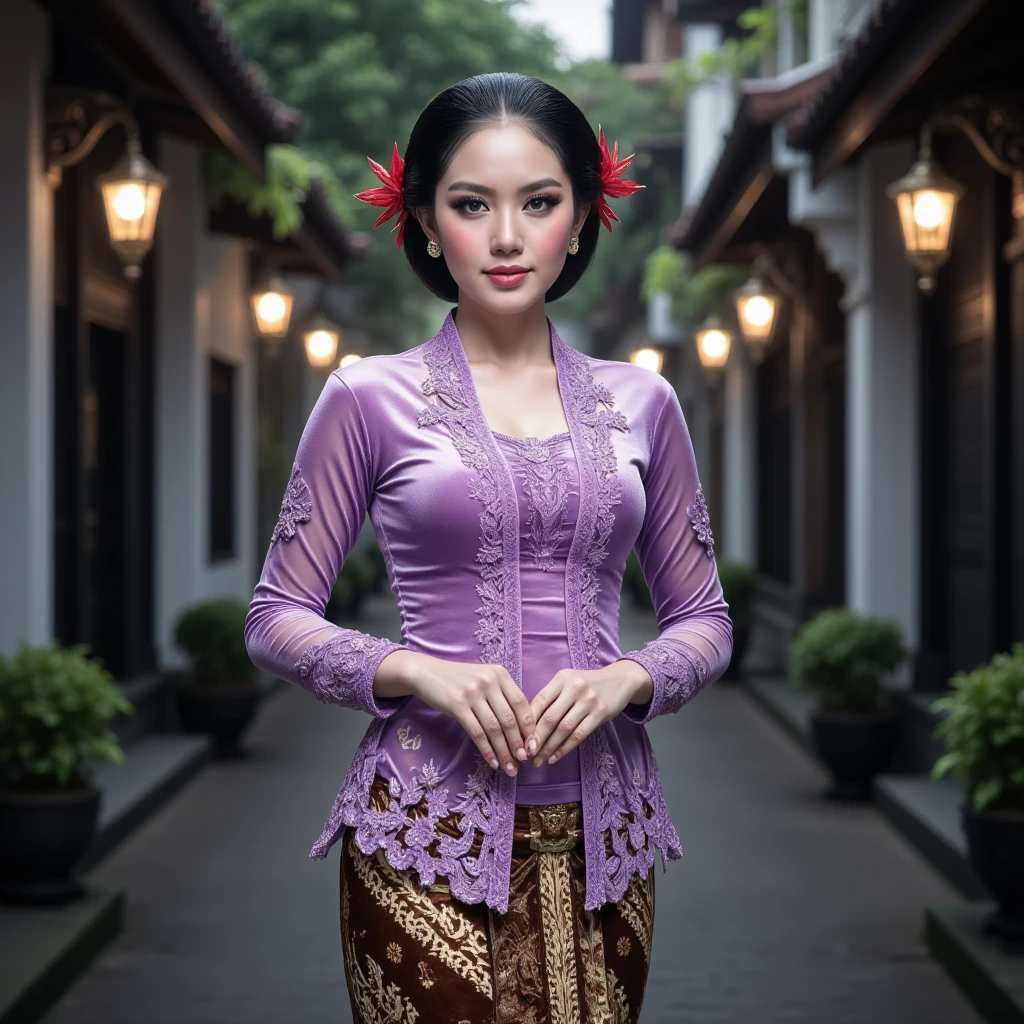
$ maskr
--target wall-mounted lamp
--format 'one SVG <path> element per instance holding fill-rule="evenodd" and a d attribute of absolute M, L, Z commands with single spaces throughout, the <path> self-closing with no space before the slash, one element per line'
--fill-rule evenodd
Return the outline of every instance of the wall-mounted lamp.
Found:
<path fill-rule="evenodd" d="M 261 336 L 270 339 L 284 338 L 288 333 L 294 299 L 294 293 L 280 277 L 272 276 L 262 287 L 255 290 L 251 296 L 251 305 L 254 321 Z"/>
<path fill-rule="evenodd" d="M 763 258 L 755 259 L 751 274 L 747 282 L 732 294 L 741 331 L 748 344 L 753 363 L 763 362 L 765 352 L 772 340 L 779 317 L 781 298 L 777 292 L 765 283 Z"/>
<path fill-rule="evenodd" d="M 651 370 L 660 374 L 664 359 L 664 355 L 662 351 L 656 348 L 646 346 L 633 350 L 629 355 L 629 361 L 634 364 Z"/>
<path fill-rule="evenodd" d="M 56 189 L 62 185 L 64 168 L 76 165 L 90 153 L 107 130 L 117 124 L 124 125 L 129 134 L 125 153 L 110 171 L 98 177 L 97 185 L 102 195 L 111 245 L 124 264 L 124 275 L 133 281 L 141 276 L 141 263 L 152 247 L 156 219 L 162 196 L 169 186 L 169 176 L 157 170 L 141 151 L 138 126 L 134 117 L 122 101 L 106 93 L 75 90 L 64 87 L 50 87 L 47 98 L 47 177 L 51 188 Z"/>
<path fill-rule="evenodd" d="M 335 361 L 339 344 L 340 328 L 323 314 L 319 313 L 308 324 L 304 333 L 304 341 L 308 360 L 313 367 L 325 367 L 331 365 Z"/>
<path fill-rule="evenodd" d="M 922 130 L 919 157 L 905 176 L 887 187 L 887 193 L 896 203 L 907 260 L 919 271 L 918 287 L 926 294 L 932 294 L 937 286 L 936 273 L 949 258 L 953 224 L 957 205 L 964 192 L 964 188 L 935 165 L 932 155 L 932 128 L 928 125 Z"/>
<path fill-rule="evenodd" d="M 979 97 L 967 97 L 922 125 L 918 160 L 904 177 L 888 186 L 887 193 L 896 203 L 907 260 L 920 272 L 918 283 L 922 293 L 932 294 L 937 287 L 936 273 L 949 258 L 957 204 L 965 192 L 963 186 L 937 168 L 932 153 L 932 141 L 935 130 L 955 128 L 964 132 L 990 166 L 1013 179 L 1013 215 L 1019 221 L 1024 219 L 1024 136 L 1020 117 L 1011 116 L 1008 105 L 985 104 Z"/>
<path fill-rule="evenodd" d="M 695 341 L 701 365 L 712 378 L 717 377 L 727 362 L 733 334 L 725 328 L 717 314 L 710 314 L 703 322 L 696 332 Z"/>

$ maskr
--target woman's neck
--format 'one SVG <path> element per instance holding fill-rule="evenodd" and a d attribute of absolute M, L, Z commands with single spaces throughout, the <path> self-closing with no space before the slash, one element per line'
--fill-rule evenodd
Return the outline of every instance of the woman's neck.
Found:
<path fill-rule="evenodd" d="M 498 314 L 475 303 L 460 298 L 454 317 L 458 334 L 469 363 L 491 363 L 513 371 L 529 365 L 552 365 L 551 340 L 543 300 L 528 309 L 512 314 Z"/>

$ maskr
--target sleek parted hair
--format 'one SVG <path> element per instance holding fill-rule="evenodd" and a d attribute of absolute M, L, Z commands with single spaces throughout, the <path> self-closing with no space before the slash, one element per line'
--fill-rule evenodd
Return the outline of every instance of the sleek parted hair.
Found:
<path fill-rule="evenodd" d="M 426 106 L 412 129 L 404 159 L 405 206 L 409 211 L 403 238 L 404 252 L 413 270 L 431 292 L 446 302 L 457 302 L 459 289 L 443 258 L 432 258 L 427 251 L 427 237 L 411 208 L 425 207 L 433 211 L 437 184 L 461 146 L 471 135 L 484 128 L 517 122 L 552 149 L 570 178 L 573 198 L 574 221 L 583 203 L 596 203 L 601 194 L 601 146 L 583 111 L 562 92 L 539 78 L 508 72 L 493 72 L 470 77 L 443 91 Z M 544 297 L 549 303 L 563 296 L 576 284 L 593 259 L 601 223 L 595 204 L 580 231 L 578 253 L 568 257 L 561 273 Z"/>

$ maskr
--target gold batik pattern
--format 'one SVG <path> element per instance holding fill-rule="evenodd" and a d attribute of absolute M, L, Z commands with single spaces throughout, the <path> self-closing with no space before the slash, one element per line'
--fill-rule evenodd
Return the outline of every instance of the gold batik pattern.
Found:
<path fill-rule="evenodd" d="M 544 950 L 550 1004 L 551 1024 L 581 1024 L 574 945 L 572 897 L 570 879 L 569 852 L 554 853 L 538 853 L 540 902 Z"/>
<path fill-rule="evenodd" d="M 627 889 L 618 905 L 619 912 L 632 928 L 643 949 L 646 962 L 649 966 L 652 945 L 654 906 L 654 864 L 648 870 L 647 878 L 641 878 L 638 874 L 633 876 Z"/>
<path fill-rule="evenodd" d="M 480 993 L 488 997 L 492 995 L 491 966 L 486 933 L 457 910 L 454 904 L 438 905 L 414 881 L 413 872 L 399 872 L 385 860 L 382 850 L 378 849 L 373 856 L 366 856 L 354 843 L 352 847 L 353 862 L 359 878 L 382 908 L 386 909 L 407 934 L 416 939 L 461 977 L 468 979 Z"/>
<path fill-rule="evenodd" d="M 363 971 L 352 946 L 349 924 L 350 901 L 348 892 L 343 889 L 341 896 L 341 927 L 345 958 L 348 965 L 347 977 L 351 1001 L 365 1024 L 414 1024 L 420 1014 L 396 983 L 384 983 L 382 967 L 370 956 L 366 956 L 367 971 Z"/>

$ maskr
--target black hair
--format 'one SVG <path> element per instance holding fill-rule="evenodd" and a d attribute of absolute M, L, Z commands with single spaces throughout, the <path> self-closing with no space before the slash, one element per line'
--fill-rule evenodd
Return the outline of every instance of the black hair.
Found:
<path fill-rule="evenodd" d="M 596 250 L 600 220 L 595 204 L 601 193 L 601 152 L 597 137 L 581 109 L 561 91 L 538 78 L 511 72 L 492 72 L 467 78 L 437 95 L 420 114 L 412 130 L 405 154 L 403 181 L 408 212 L 403 239 L 404 253 L 415 273 L 432 293 L 449 303 L 458 301 L 458 287 L 443 258 L 432 258 L 426 250 L 428 238 L 411 208 L 425 207 L 433 211 L 437 184 L 465 140 L 484 127 L 517 122 L 553 150 L 569 177 L 573 193 L 574 221 L 583 203 L 593 204 L 580 232 L 578 253 L 567 256 L 565 267 L 545 295 L 547 302 L 560 298 L 575 285 L 589 265 Z"/>

